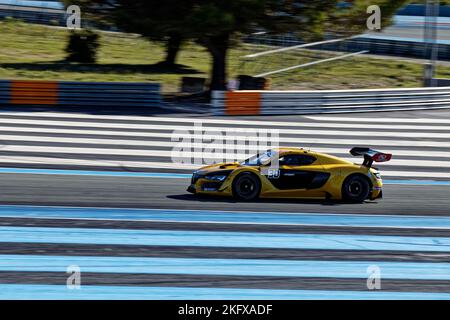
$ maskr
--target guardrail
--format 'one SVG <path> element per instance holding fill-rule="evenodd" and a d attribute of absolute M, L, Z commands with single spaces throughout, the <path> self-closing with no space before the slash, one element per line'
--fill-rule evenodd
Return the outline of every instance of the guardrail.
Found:
<path fill-rule="evenodd" d="M 23 80 L 0 80 L 0 105 L 27 105 L 32 106 L 37 105 L 60 106 L 115 107 L 155 107 L 160 106 L 161 102 L 160 84 L 150 83 L 130 83 L 108 82 L 86 82 L 64 81 L 45 81 Z"/>
<path fill-rule="evenodd" d="M 438 88 L 383 89 L 355 90 L 296 91 L 214 91 L 212 95 L 212 111 L 214 115 L 279 115 L 325 113 L 338 113 L 380 111 L 390 111 L 450 108 L 450 87 L 440 87 Z"/>

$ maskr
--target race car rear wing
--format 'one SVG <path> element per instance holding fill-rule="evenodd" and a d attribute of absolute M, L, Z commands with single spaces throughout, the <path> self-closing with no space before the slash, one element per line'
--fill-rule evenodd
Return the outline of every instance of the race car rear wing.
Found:
<path fill-rule="evenodd" d="M 372 166 L 373 162 L 386 162 L 391 160 L 392 156 L 392 154 L 388 154 L 377 151 L 369 148 L 363 147 L 355 147 L 350 150 L 350 154 L 354 156 L 363 156 L 364 160 L 363 165 L 369 168 Z"/>

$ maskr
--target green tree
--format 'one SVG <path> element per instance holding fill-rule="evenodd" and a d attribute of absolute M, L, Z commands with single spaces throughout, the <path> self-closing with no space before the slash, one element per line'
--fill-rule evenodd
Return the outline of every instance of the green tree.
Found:
<path fill-rule="evenodd" d="M 186 12 L 190 11 L 195 2 L 190 0 L 163 0 L 117 0 L 117 6 L 115 11 L 112 16 L 114 23 L 122 30 L 140 34 L 150 40 L 157 41 L 163 41 L 166 45 L 166 51 L 165 64 L 171 66 L 175 64 L 177 55 L 184 40 L 190 38 L 190 29 L 186 27 L 187 23 L 186 18 Z"/>
<path fill-rule="evenodd" d="M 189 26 L 193 31 L 196 39 L 206 47 L 213 57 L 213 62 L 211 78 L 211 90 L 224 90 L 226 83 L 226 65 L 227 53 L 234 36 L 251 32 L 261 28 L 272 33 L 283 33 L 290 32 L 296 34 L 306 40 L 320 40 L 326 35 L 350 35 L 359 33 L 366 28 L 366 20 L 368 16 L 366 10 L 369 5 L 379 5 L 382 13 L 382 21 L 387 25 L 395 12 L 409 0 L 356 0 L 344 2 L 336 0 L 230 0 L 226 1 L 218 0 L 203 0 L 193 8 L 187 19 Z"/>
<path fill-rule="evenodd" d="M 382 21 L 384 25 L 388 24 L 393 14 L 409 0 L 351 0 L 345 1 L 331 0 L 179 0 L 73 0 L 72 3 L 81 4 L 83 13 L 87 11 L 103 20 L 112 22 L 123 30 L 138 33 L 154 40 L 167 40 L 167 61 L 174 61 L 174 52 L 178 51 L 180 42 L 185 39 L 192 39 L 203 45 L 212 56 L 211 80 L 210 90 L 222 90 L 226 88 L 226 65 L 228 50 L 239 37 L 257 30 L 265 30 L 272 33 L 293 33 L 307 41 L 317 40 L 327 36 L 353 35 L 365 30 L 367 16 L 366 10 L 369 5 L 379 5 L 382 13 Z"/>
<path fill-rule="evenodd" d="M 166 44 L 166 56 L 164 62 L 167 66 L 171 66 L 175 65 L 178 53 L 184 40 L 190 38 L 189 29 L 185 27 L 187 23 L 185 13 L 190 11 L 195 1 L 187 0 L 94 0 L 64 0 L 66 5 L 75 4 L 80 6 L 82 13 L 83 21 L 88 20 L 90 24 L 113 27 L 125 32 L 136 33 L 152 41 L 160 41 Z"/>

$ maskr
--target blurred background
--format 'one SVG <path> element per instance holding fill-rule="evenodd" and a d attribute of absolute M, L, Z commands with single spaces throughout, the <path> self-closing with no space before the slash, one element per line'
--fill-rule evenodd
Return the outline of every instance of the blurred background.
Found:
<path fill-rule="evenodd" d="M 196 93 L 213 89 L 222 89 L 239 76 L 264 76 L 262 84 L 249 83 L 256 88 L 287 89 L 329 89 L 419 87 L 424 84 L 424 65 L 431 59 L 437 60 L 435 78 L 450 78 L 450 7 L 446 1 L 440 1 L 440 8 L 435 19 L 427 16 L 426 1 L 295 1 L 295 6 L 288 6 L 282 1 L 233 1 L 233 5 L 215 1 L 108 1 L 92 0 L 64 1 L 0 0 L 0 79 L 38 79 L 63 80 L 159 82 L 165 94 Z M 381 30 L 368 30 L 366 22 L 370 14 L 366 12 L 368 5 L 379 5 L 381 12 Z M 71 14 L 65 9 L 72 4 L 80 5 L 82 30 L 68 30 L 66 26 Z M 279 51 L 275 50 L 305 44 L 309 46 Z M 312 66 L 308 63 L 325 60 Z M 293 66 L 292 70 L 277 72 Z M 427 2 L 432 9 L 434 1 Z"/>
<path fill-rule="evenodd" d="M 414 299 L 450 299 L 450 13 L 450 1 L 364 0 L 82 0 L 62 1 L 0 0 L 0 299 Z M 360 165 L 364 159 L 350 157 L 349 150 L 358 145 L 394 155 L 391 161 L 376 164 L 383 178 L 383 198 L 354 204 L 331 199 L 325 190 L 314 199 L 261 199 L 245 202 L 226 197 L 208 198 L 188 194 L 187 189 L 197 178 L 205 158 L 240 160 L 260 151 L 251 142 L 265 140 L 258 132 L 273 133 L 281 146 L 302 148 L 333 155 Z M 298 180 L 315 169 L 300 167 L 284 174 Z M 197 189 L 223 188 L 218 182 L 206 183 Z M 174 152 L 182 151 L 184 163 L 174 161 Z M 370 279 L 381 280 L 381 288 L 371 287 Z M 285 193 L 298 196 L 295 188 Z"/>

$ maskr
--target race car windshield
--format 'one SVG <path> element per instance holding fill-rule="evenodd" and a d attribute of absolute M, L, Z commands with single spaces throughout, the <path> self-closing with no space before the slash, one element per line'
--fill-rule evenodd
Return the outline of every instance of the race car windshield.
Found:
<path fill-rule="evenodd" d="M 258 154 L 250 158 L 245 160 L 246 161 L 241 162 L 241 165 L 252 166 L 259 166 L 267 164 L 269 162 L 270 162 L 272 155 L 273 154 L 272 151 L 267 151 L 261 154 Z"/>

